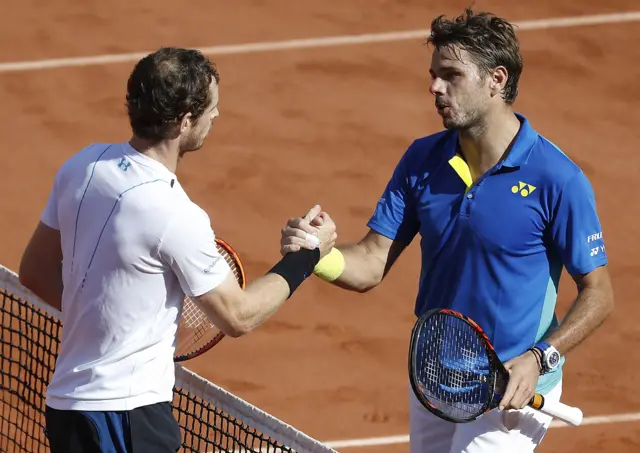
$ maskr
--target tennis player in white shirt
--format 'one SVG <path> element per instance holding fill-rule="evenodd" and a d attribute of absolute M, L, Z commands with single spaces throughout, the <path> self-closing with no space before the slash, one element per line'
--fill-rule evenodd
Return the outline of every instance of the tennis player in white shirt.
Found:
<path fill-rule="evenodd" d="M 182 156 L 201 148 L 218 114 L 219 74 L 211 61 L 195 50 L 164 47 L 137 62 L 128 80 L 126 102 L 133 135 L 127 143 L 93 143 L 68 159 L 57 172 L 49 198 L 22 259 L 19 271 L 21 283 L 62 313 L 64 326 L 56 369 L 46 395 L 46 429 L 52 453 L 176 452 L 181 445 L 181 434 L 171 406 L 174 377 L 173 353 L 180 309 L 185 295 L 189 296 L 227 336 L 237 337 L 251 331 L 276 311 L 306 278 L 320 258 L 330 251 L 336 239 L 335 228 L 308 240 L 319 245 L 309 253 L 289 254 L 264 275 L 242 290 L 217 250 L 209 216 L 188 198 L 175 173 Z M 321 213 L 317 205 L 305 215 L 308 221 Z"/>

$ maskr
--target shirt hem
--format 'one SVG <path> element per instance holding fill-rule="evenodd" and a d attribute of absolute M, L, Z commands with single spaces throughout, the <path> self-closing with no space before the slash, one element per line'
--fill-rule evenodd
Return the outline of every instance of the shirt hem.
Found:
<path fill-rule="evenodd" d="M 595 262 L 588 264 L 588 265 L 572 269 L 575 274 L 579 274 L 583 275 L 588 274 L 598 268 L 603 266 L 608 265 L 608 260 L 605 256 L 605 258 L 600 259 Z"/>
<path fill-rule="evenodd" d="M 191 298 L 195 297 L 199 297 L 213 290 L 222 284 L 228 276 L 231 271 L 230 267 L 222 278 L 216 278 L 213 284 L 206 285 L 202 285 L 193 289 L 189 288 L 189 293 L 186 293 L 187 296 Z"/>
<path fill-rule="evenodd" d="M 58 230 L 59 232 L 60 228 L 58 224 L 57 221 L 53 221 L 53 220 L 43 215 L 39 219 L 43 224 L 52 229 Z"/>
<path fill-rule="evenodd" d="M 387 228 L 375 221 L 369 221 L 367 224 L 368 227 L 380 234 L 390 239 L 406 243 L 410 243 L 412 241 L 405 237 L 404 238 L 401 232 L 397 230 L 396 231 Z"/>
<path fill-rule="evenodd" d="M 132 410 L 142 406 L 146 406 L 163 402 L 172 402 L 173 398 L 173 391 L 170 396 L 164 396 L 157 394 L 147 394 L 138 396 L 119 399 L 105 400 L 82 400 L 70 398 L 62 398 L 51 396 L 46 396 L 46 405 L 53 409 L 62 410 L 110 411 L 121 411 Z"/>

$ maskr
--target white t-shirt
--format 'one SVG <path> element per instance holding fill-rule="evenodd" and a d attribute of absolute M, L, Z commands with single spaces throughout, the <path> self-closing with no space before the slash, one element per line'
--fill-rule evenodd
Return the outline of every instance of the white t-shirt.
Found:
<path fill-rule="evenodd" d="M 54 375 L 47 390 L 46 404 L 57 409 L 98 410 L 130 410 L 140 406 L 172 400 L 172 389 L 175 382 L 173 357 L 178 323 L 184 297 L 200 295 L 216 287 L 226 278 L 230 268 L 218 251 L 208 215 L 188 198 L 174 174 L 159 162 L 137 152 L 127 143 L 90 145 L 69 159 L 57 173 L 49 199 L 41 217 L 43 223 L 60 231 L 63 254 L 62 340 Z"/>

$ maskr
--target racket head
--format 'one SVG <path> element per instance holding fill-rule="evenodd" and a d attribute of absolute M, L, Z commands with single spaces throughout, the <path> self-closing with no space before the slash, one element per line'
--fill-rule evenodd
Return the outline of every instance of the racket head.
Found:
<path fill-rule="evenodd" d="M 439 418 L 456 423 L 464 423 L 472 421 L 498 405 L 499 399 L 496 390 L 505 387 L 505 370 L 486 334 L 474 321 L 459 312 L 448 309 L 432 309 L 417 319 L 412 330 L 409 352 L 409 376 L 413 392 L 424 407 Z"/>
<path fill-rule="evenodd" d="M 174 362 L 180 362 L 192 359 L 205 353 L 215 346 L 224 338 L 225 334 L 209 320 L 206 315 L 189 297 L 185 297 L 180 321 L 177 332 L 177 341 L 174 356 Z M 228 264 L 241 288 L 245 290 L 246 282 L 245 272 L 241 261 L 235 250 L 224 240 L 216 238 L 216 244 L 219 252 Z"/>

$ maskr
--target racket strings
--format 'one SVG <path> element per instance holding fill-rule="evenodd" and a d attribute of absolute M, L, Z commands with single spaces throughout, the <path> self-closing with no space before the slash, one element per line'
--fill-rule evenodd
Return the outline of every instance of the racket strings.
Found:
<path fill-rule="evenodd" d="M 221 333 L 221 330 L 214 325 L 206 315 L 189 297 L 185 297 L 183 304 L 175 355 L 180 356 L 190 354 L 206 346 L 217 336 Z M 240 286 L 243 286 L 244 282 L 241 268 L 233 254 L 229 252 L 226 248 L 218 244 L 218 251 L 228 264 Z"/>
<path fill-rule="evenodd" d="M 439 410 L 450 416 L 460 419 L 472 418 L 482 412 L 489 394 L 488 381 L 489 362 L 484 345 L 474 330 L 462 320 L 447 316 L 436 316 L 427 320 L 418 333 L 417 352 L 417 378 L 424 396 Z"/>
<path fill-rule="evenodd" d="M 222 255 L 229 266 L 239 284 L 242 286 L 242 279 L 243 281 L 241 269 L 236 260 L 233 256 L 224 249 L 219 246 L 219 250 Z"/>
<path fill-rule="evenodd" d="M 191 328 L 195 328 L 201 324 L 202 322 L 207 320 L 207 319 L 203 312 L 186 296 L 184 303 L 182 318 L 184 322 L 186 327 Z"/>
<path fill-rule="evenodd" d="M 177 353 L 181 354 L 190 351 L 196 350 L 206 345 L 217 332 L 210 332 L 214 326 L 201 309 L 197 307 L 193 301 L 187 297 L 184 302 L 181 323 L 182 325 L 179 334 L 179 338 L 177 348 Z"/>

